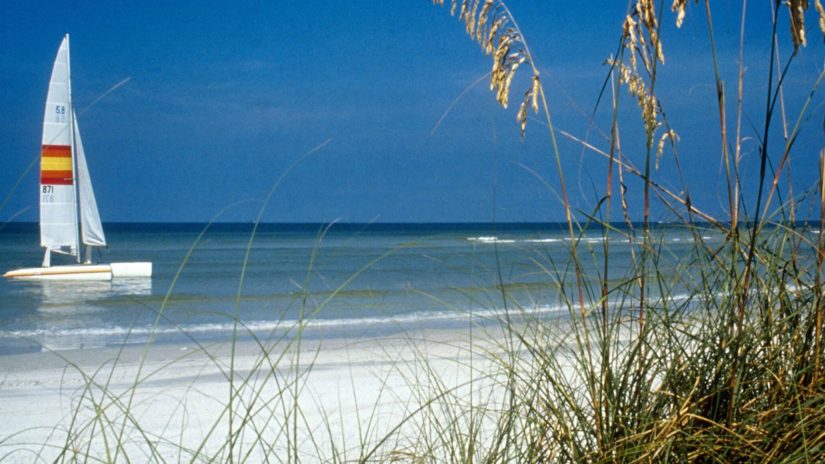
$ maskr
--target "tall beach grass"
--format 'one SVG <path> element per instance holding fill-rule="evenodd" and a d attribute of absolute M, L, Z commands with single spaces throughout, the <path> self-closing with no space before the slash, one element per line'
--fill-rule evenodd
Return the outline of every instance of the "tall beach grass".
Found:
<path fill-rule="evenodd" d="M 761 121 L 752 121 L 752 135 L 759 139 L 759 176 L 745 179 L 741 146 L 746 129 L 742 127 L 746 1 L 742 2 L 739 74 L 734 108 L 718 69 L 711 1 L 695 2 L 695 19 L 705 16 L 709 38 L 709 71 L 716 83 L 716 101 L 729 216 L 716 218 L 691 201 L 690 191 L 698 184 L 678 173 L 658 174 L 657 167 L 669 144 L 677 170 L 682 164 L 677 151 L 678 132 L 666 118 L 666 104 L 656 96 L 666 49 L 661 38 L 665 4 L 651 0 L 631 1 L 622 27 L 618 50 L 605 61 L 609 67 L 603 93 L 613 115 L 610 129 L 598 144 L 570 136 L 593 153 L 607 158 L 602 198 L 583 218 L 571 214 L 556 135 L 538 68 L 512 13 L 502 1 L 452 1 L 450 7 L 494 62 L 490 87 L 505 108 L 511 83 L 522 64 L 528 69 L 530 83 L 516 117 L 524 134 L 528 111 L 541 112 L 549 135 L 548 152 L 558 171 L 561 195 L 571 237 L 572 272 L 548 271 L 548 278 L 573 280 L 566 301 L 570 315 L 567 331 L 541 323 L 507 327 L 523 354 L 506 359 L 502 367 L 510 372 L 507 388 L 518 399 L 506 412 L 505 453 L 492 455 L 493 460 L 546 461 L 615 461 L 816 462 L 825 459 L 822 284 L 825 149 L 818 163 L 803 154 L 823 147 L 797 147 L 796 138 L 821 96 L 822 69 L 797 115 L 786 114 L 783 97 L 787 73 L 806 44 L 805 16 L 815 19 L 825 34 L 825 12 L 818 1 L 810 16 L 808 1 L 772 2 L 772 23 L 763 25 L 764 35 L 772 43 Z M 659 201 L 694 235 L 694 247 L 675 274 L 663 266 L 668 254 L 650 220 L 651 203 Z M 624 90 L 635 100 L 642 121 L 644 148 L 642 158 L 622 151 L 620 129 L 635 126 L 618 118 Z M 611 279 L 610 244 L 616 237 L 636 244 L 632 267 L 616 285 Z M 791 169 L 792 153 L 798 152 L 805 169 L 818 169 L 819 184 L 811 191 L 795 192 Z M 591 228 L 605 235 L 601 253 L 586 250 L 576 238 Z M 789 24 L 793 53 L 780 62 L 778 28 L 783 20 Z M 643 190 L 642 204 L 627 202 L 624 177 L 639 177 Z M 583 279 L 581 263 L 587 253 L 603 263 L 597 280 Z M 721 245 L 705 243 L 700 229 L 708 224 L 726 237 Z M 677 28 L 684 22 L 687 0 L 676 0 L 670 5 Z M 676 190 L 666 188 L 660 179 L 681 180 Z M 688 289 L 688 298 L 671 299 L 675 289 Z M 626 233 L 612 228 L 613 222 L 626 222 Z M 629 219 L 642 217 L 639 225 Z"/>

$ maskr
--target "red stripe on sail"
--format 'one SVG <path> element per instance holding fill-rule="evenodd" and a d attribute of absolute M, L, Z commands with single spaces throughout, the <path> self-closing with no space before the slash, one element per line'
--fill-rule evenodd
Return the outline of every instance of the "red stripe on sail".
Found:
<path fill-rule="evenodd" d="M 71 146 L 65 145 L 42 145 L 42 149 L 41 154 L 45 157 L 71 157 Z"/>
<path fill-rule="evenodd" d="M 41 176 L 40 183 L 44 185 L 73 185 L 73 171 L 42 171 Z"/>
<path fill-rule="evenodd" d="M 55 170 L 43 169 L 41 165 L 41 176 L 40 183 L 44 185 L 73 185 L 73 173 L 71 169 L 67 170 Z M 71 150 L 71 146 L 65 145 L 42 145 L 41 154 L 42 158 L 71 158 L 72 154 Z"/>

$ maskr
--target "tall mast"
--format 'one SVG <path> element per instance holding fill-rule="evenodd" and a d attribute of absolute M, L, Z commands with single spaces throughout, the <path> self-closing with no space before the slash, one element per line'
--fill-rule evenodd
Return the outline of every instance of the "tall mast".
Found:
<path fill-rule="evenodd" d="M 81 246 L 79 226 L 79 208 L 78 181 L 76 153 L 76 144 L 74 127 L 75 123 L 75 119 L 72 101 L 71 70 L 70 46 L 69 35 L 67 32 L 66 37 L 68 93 L 68 108 L 69 126 L 71 145 L 71 157 L 73 178 L 74 196 L 74 216 L 76 219 L 77 228 L 75 231 L 75 241 L 76 259 L 79 264 L 82 261 L 81 254 Z"/>

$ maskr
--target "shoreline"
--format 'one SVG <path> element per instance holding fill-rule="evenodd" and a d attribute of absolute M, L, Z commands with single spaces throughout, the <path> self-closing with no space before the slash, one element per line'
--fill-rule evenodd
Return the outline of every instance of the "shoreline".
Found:
<path fill-rule="evenodd" d="M 196 343 L 211 346 L 226 343 L 233 338 L 233 322 L 219 323 L 207 321 L 189 324 L 160 324 L 156 326 L 136 326 L 116 325 L 75 328 L 58 331 L 48 329 L 0 330 L 0 357 L 15 355 L 45 353 L 71 353 L 77 351 L 116 350 L 125 345 L 128 350 L 141 349 L 150 338 L 155 346 L 169 345 L 194 347 Z M 429 333 L 466 331 L 470 325 L 480 332 L 494 330 L 507 318 L 516 323 L 538 320 L 559 321 L 567 318 L 570 312 L 562 305 L 546 304 L 506 312 L 500 309 L 469 309 L 464 311 L 424 310 L 405 313 L 346 318 L 305 318 L 302 332 L 304 341 L 319 341 L 391 338 L 424 331 Z M 299 329 L 298 319 L 252 320 L 237 325 L 236 339 L 244 343 L 257 339 L 266 340 L 293 336 Z"/>

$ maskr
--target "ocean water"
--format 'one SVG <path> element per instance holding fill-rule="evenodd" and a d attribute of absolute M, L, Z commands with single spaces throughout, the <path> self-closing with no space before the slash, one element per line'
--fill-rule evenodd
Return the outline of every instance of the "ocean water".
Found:
<path fill-rule="evenodd" d="M 560 317 L 568 313 L 559 292 L 575 283 L 566 228 L 557 224 L 435 224 L 423 225 L 341 224 L 261 225 L 252 240 L 251 224 L 114 224 L 105 226 L 109 245 L 99 256 L 101 262 L 152 261 L 155 271 L 151 279 L 116 279 L 110 282 L 50 282 L 0 279 L 0 354 L 32 351 L 59 350 L 145 343 L 174 343 L 222 341 L 234 336 L 268 338 L 286 335 L 304 320 L 304 337 L 358 337 L 379 335 L 412 329 L 443 328 L 492 323 L 506 311 L 533 317 Z M 39 265 L 42 256 L 36 224 L 7 224 L 0 232 L 0 271 Z M 673 265 L 693 248 L 695 235 L 680 227 L 660 227 L 656 235 L 672 256 Z M 611 279 L 626 280 L 633 252 L 639 248 L 615 235 L 610 247 Z M 580 251 L 587 276 L 596 276 L 601 265 L 602 239 L 599 230 L 582 236 Z M 705 242 L 722 239 L 709 230 L 701 233 Z"/>

